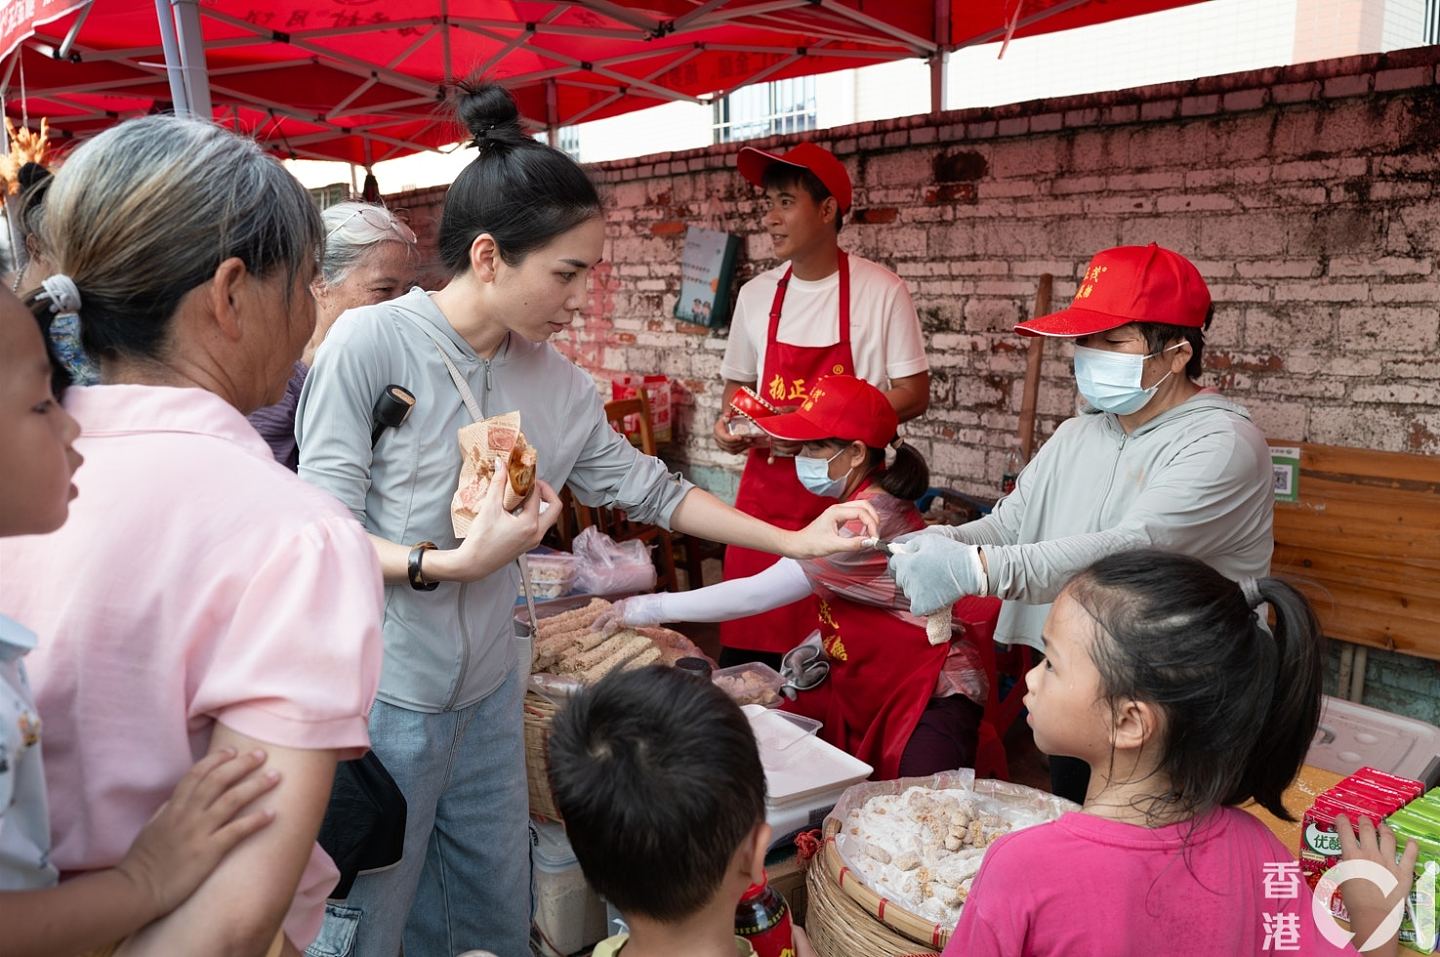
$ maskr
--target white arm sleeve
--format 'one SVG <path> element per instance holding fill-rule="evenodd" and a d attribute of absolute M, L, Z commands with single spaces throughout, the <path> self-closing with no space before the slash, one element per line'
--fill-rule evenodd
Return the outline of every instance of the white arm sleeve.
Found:
<path fill-rule="evenodd" d="M 790 558 L 782 558 L 772 566 L 754 575 L 690 591 L 656 594 L 665 621 L 720 622 L 772 610 L 797 601 L 812 593 L 811 585 L 800 564 Z"/>

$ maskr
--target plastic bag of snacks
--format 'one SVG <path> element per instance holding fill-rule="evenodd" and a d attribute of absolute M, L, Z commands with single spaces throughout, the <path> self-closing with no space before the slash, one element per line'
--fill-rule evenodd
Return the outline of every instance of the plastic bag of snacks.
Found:
<path fill-rule="evenodd" d="M 582 530 L 571 543 L 576 562 L 574 585 L 582 592 L 598 595 L 618 595 L 652 591 L 656 585 L 657 575 L 647 544 L 638 540 L 619 542 L 592 526 Z"/>

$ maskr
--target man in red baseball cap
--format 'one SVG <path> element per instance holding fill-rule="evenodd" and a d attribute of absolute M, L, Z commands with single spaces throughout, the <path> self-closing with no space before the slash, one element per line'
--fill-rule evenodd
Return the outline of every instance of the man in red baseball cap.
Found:
<path fill-rule="evenodd" d="M 732 431 L 731 399 L 742 386 L 754 389 L 764 401 L 781 410 L 796 407 L 822 375 L 852 374 L 881 389 L 901 422 L 923 413 L 929 402 L 929 372 L 919 320 L 904 282 L 888 269 L 840 249 L 837 236 L 854 200 L 852 185 L 844 164 L 829 151 L 809 142 L 777 154 L 746 147 L 738 155 L 739 173 L 764 191 L 762 226 L 770 236 L 779 265 L 744 284 L 737 299 L 721 374 L 725 380 L 721 415 L 713 428 L 718 445 L 727 452 L 748 454 L 735 505 L 743 511 L 786 527 L 819 514 L 825 502 L 802 487 L 795 474 L 794 444 L 758 434 Z M 758 660 L 774 662 L 814 627 L 814 602 L 806 603 L 721 627 L 722 665 Z M 775 561 L 774 556 L 732 546 L 726 553 L 726 579 L 750 576 Z"/>
<path fill-rule="evenodd" d="M 918 615 L 949 604 L 962 595 L 988 595 L 1004 599 L 995 634 L 997 642 L 1042 648 L 1041 634 L 1051 603 L 1070 578 L 1107 554 L 1156 546 L 1200 558 L 1235 580 L 1266 576 L 1273 547 L 1272 470 L 1267 442 L 1244 408 L 1200 384 L 1205 332 L 1214 313 L 1209 292 L 1195 265 L 1175 252 L 1152 244 L 1104 249 L 1089 262 L 1069 308 L 1016 325 L 1016 333 L 1072 340 L 1081 413 L 1062 423 L 1018 477 L 1016 486 L 987 517 L 959 527 L 937 527 L 914 538 L 910 552 L 891 557 L 890 569 Z M 1083 800 L 1090 768 L 1077 759 L 1051 756 L 1052 786 L 1059 795 Z"/>

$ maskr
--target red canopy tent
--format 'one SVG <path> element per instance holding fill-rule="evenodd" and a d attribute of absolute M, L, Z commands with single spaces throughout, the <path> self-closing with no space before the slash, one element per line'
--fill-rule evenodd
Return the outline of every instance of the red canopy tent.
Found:
<path fill-rule="evenodd" d="M 698 102 L 748 84 L 906 58 L 927 58 L 935 66 L 931 92 L 938 107 L 944 55 L 960 47 L 1093 24 L 1193 3 L 1200 0 L 584 0 L 275 0 L 109 0 L 76 9 L 74 0 L 35 0 L 49 18 L 4 61 L 0 85 L 9 115 L 47 116 L 60 135 L 82 137 L 123 117 L 172 107 L 204 114 L 212 100 L 215 119 L 252 133 L 283 154 L 364 164 L 456 141 L 458 134 L 443 103 L 453 81 L 481 75 L 506 83 L 536 129 L 553 128 L 676 100 Z M 16 43 L 31 24 L 0 23 L 0 44 Z"/>

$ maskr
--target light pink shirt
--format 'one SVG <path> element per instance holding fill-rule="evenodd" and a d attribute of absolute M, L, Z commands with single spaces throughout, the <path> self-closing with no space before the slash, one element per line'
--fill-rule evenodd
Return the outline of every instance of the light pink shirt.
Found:
<path fill-rule="evenodd" d="M 1004 836 L 989 848 L 944 956 L 1069 957 L 1213 957 L 1217 955 L 1356 955 L 1353 947 L 1336 947 L 1323 939 L 1311 914 L 1311 891 L 1299 876 L 1294 850 L 1285 848 L 1259 820 L 1242 810 L 1222 808 L 1186 839 L 1190 823 L 1151 829 L 1072 812 L 1056 821 Z M 1267 877 L 1266 864 L 1286 866 Z"/>
<path fill-rule="evenodd" d="M 122 385 L 69 389 L 64 404 L 84 430 L 76 446 L 86 459 L 75 478 L 80 493 L 64 526 L 56 534 L 0 540 L 0 605 L 45 637 L 26 661 L 46 731 L 45 760 L 54 841 L 52 859 L 64 873 L 114 865 L 191 764 L 206 752 L 215 724 L 284 748 L 340 750 L 344 759 L 368 748 L 367 716 L 379 679 L 383 609 L 381 574 L 373 548 L 347 508 L 276 463 L 267 446 L 239 412 L 209 391 Z M 319 846 L 314 847 L 283 927 L 301 951 L 316 936 L 337 871 Z"/>

